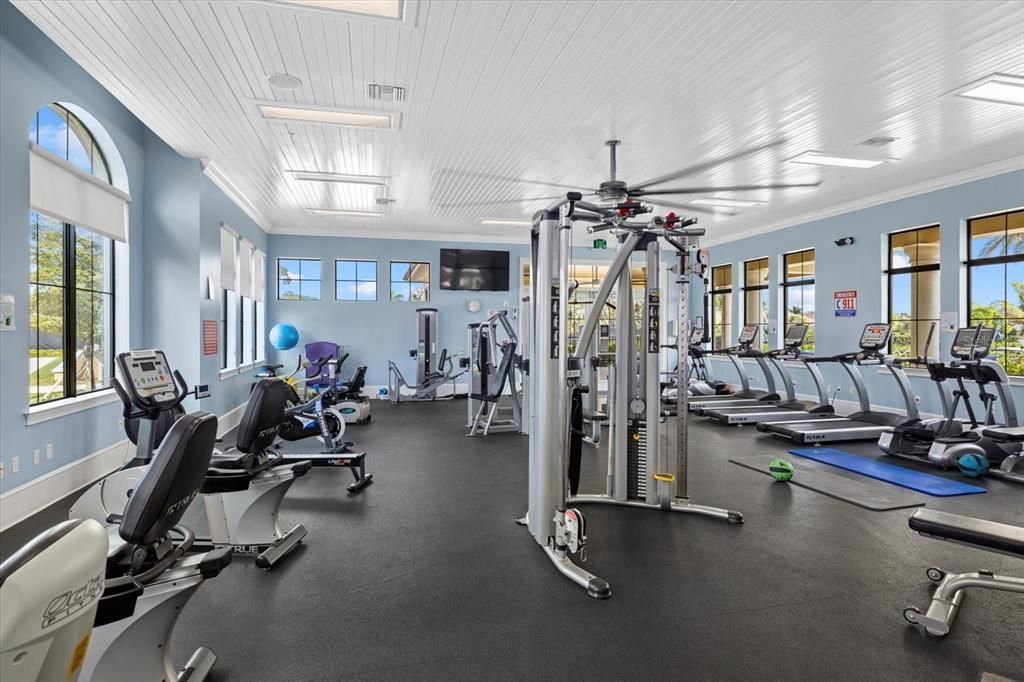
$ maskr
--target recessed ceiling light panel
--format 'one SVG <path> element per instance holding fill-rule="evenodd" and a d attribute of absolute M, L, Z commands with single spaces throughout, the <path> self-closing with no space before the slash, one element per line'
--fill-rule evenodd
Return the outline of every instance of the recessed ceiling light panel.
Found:
<path fill-rule="evenodd" d="M 722 198 L 698 198 L 687 203 L 700 206 L 731 208 L 747 208 L 759 205 L 765 202 L 741 200 Z M 654 203 L 657 203 L 655 199 Z"/>
<path fill-rule="evenodd" d="M 955 91 L 954 94 L 962 97 L 997 103 L 1024 106 L 1024 77 L 1009 74 L 995 73 L 973 82 Z"/>
<path fill-rule="evenodd" d="M 314 171 L 288 170 L 287 172 L 291 174 L 294 179 L 299 181 L 326 182 L 369 185 L 378 186 L 386 186 L 390 180 L 390 177 L 369 175 L 345 174 Z"/>
<path fill-rule="evenodd" d="M 273 103 L 256 103 L 264 118 L 302 123 L 365 128 L 388 129 L 397 127 L 397 114 L 382 112 L 373 112 L 316 107 L 284 105 Z"/>
<path fill-rule="evenodd" d="M 285 73 L 273 73 L 268 76 L 268 80 L 270 85 L 278 89 L 286 90 L 290 91 L 299 89 L 302 85 L 302 81 L 298 77 Z"/>
<path fill-rule="evenodd" d="M 831 166 L 864 169 L 876 167 L 885 163 L 890 159 L 882 159 L 850 156 L 838 154 L 813 151 L 808 151 L 788 160 L 792 163 L 808 165 Z"/>
<path fill-rule="evenodd" d="M 384 18 L 402 20 L 404 12 L 405 0 L 276 0 L 280 3 L 321 10 L 358 14 Z"/>
<path fill-rule="evenodd" d="M 527 220 L 479 218 L 478 223 L 482 225 L 499 225 L 522 226 L 527 226 L 532 225 L 532 222 Z"/>
<path fill-rule="evenodd" d="M 308 208 L 307 210 L 316 215 L 327 216 L 355 217 L 364 218 L 379 218 L 383 217 L 383 213 L 374 211 L 364 211 L 337 209 L 318 208 Z"/>

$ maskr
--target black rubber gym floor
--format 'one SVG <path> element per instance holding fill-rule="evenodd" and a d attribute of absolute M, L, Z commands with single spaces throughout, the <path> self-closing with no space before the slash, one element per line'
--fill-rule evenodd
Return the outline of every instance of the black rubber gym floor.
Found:
<path fill-rule="evenodd" d="M 984 673 L 1024 679 L 1024 603 L 1017 594 L 969 590 L 951 636 L 937 641 L 905 623 L 900 613 L 906 605 L 927 606 L 930 589 L 924 570 L 933 564 L 952 570 L 988 569 L 1024 577 L 1023 561 L 918 536 L 907 527 L 908 511 L 873 512 L 780 482 L 728 462 L 728 457 L 786 451 L 785 444 L 746 428 L 719 427 L 694 418 L 691 434 L 692 501 L 737 509 L 747 516 L 742 527 L 693 516 L 601 506 L 587 507 L 590 554 L 586 567 L 612 584 L 612 599 L 597 602 L 559 575 L 525 529 L 513 522 L 526 509 L 527 438 L 510 434 L 465 438 L 465 402 L 391 405 L 373 401 L 373 422 L 345 434 L 365 451 L 375 482 L 361 494 L 348 497 L 349 471 L 316 469 L 295 483 L 282 508 L 282 526 L 303 523 L 310 532 L 303 547 L 268 574 L 243 557 L 201 587 L 181 617 L 173 639 L 176 664 L 202 644 L 219 654 L 215 680 L 567 680 L 979 680 Z M 955 498 L 927 498 L 929 507 L 1024 525 L 1024 489 L 991 479 L 986 494 Z M 4 556 L 67 512 L 64 501 L 2 535 Z M 585 450 L 585 489 L 603 487 L 604 456 L 589 448 Z M 839 445 L 842 449 L 870 453 L 871 445 Z M 202 530 L 201 507 L 188 516 Z"/>

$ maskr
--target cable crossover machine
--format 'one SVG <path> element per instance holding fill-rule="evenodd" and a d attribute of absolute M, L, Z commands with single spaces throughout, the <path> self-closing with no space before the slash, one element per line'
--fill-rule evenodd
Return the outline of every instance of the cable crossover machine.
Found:
<path fill-rule="evenodd" d="M 630 219 L 653 211 L 650 206 L 628 199 L 611 207 L 582 202 L 582 193 L 572 192 L 536 215 L 532 231 L 530 316 L 532 340 L 527 368 L 527 409 L 529 428 L 529 502 L 527 514 L 520 519 L 562 574 L 588 591 L 589 596 L 601 599 L 611 596 L 610 584 L 573 563 L 572 556 L 586 561 L 586 528 L 583 513 L 568 504 L 600 503 L 702 515 L 737 524 L 744 522 L 740 512 L 691 503 L 688 490 L 687 429 L 688 396 L 685 390 L 677 392 L 674 438 L 661 439 L 659 361 L 662 296 L 658 282 L 661 241 L 674 248 L 678 259 L 675 268 L 677 329 L 687 329 L 689 278 L 699 267 L 693 262 L 704 229 L 693 227 L 697 220 L 670 214 L 643 222 Z M 581 384 L 582 368 L 604 305 L 617 287 L 617 329 L 633 329 L 633 310 L 629 263 L 636 252 L 645 253 L 647 267 L 639 348 L 632 333 L 617 333 L 615 370 L 609 378 L 610 446 L 606 491 L 600 494 L 577 495 L 583 434 L 583 395 L 598 388 Z M 598 291 L 572 354 L 568 354 L 567 310 L 569 306 L 572 229 L 575 222 L 590 223 L 589 232 L 610 231 L 619 240 L 619 248 Z M 677 334 L 677 356 L 686 357 L 688 340 L 685 334 Z M 677 385 L 686 386 L 687 363 L 677 363 Z M 668 442 L 674 441 L 674 457 L 670 457 Z"/>

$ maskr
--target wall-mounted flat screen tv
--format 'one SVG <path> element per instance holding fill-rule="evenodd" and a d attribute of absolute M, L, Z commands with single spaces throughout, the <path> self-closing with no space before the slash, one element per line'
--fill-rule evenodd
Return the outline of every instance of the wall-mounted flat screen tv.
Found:
<path fill-rule="evenodd" d="M 509 291 L 509 251 L 500 251 L 457 249 L 440 249 L 440 288 L 451 290 L 501 291 Z"/>

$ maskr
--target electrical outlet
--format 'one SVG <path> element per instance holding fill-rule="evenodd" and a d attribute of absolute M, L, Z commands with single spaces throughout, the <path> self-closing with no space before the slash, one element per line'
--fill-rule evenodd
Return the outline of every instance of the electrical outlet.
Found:
<path fill-rule="evenodd" d="M 17 474 L 19 470 L 19 457 L 12 457 L 11 462 L 11 471 L 12 475 Z"/>
<path fill-rule="evenodd" d="M 40 462 L 40 450 L 36 448 L 33 452 L 33 464 L 37 466 Z"/>
<path fill-rule="evenodd" d="M 45 457 L 47 461 L 52 460 L 53 456 L 53 443 L 48 443 L 46 447 L 46 453 Z"/>

